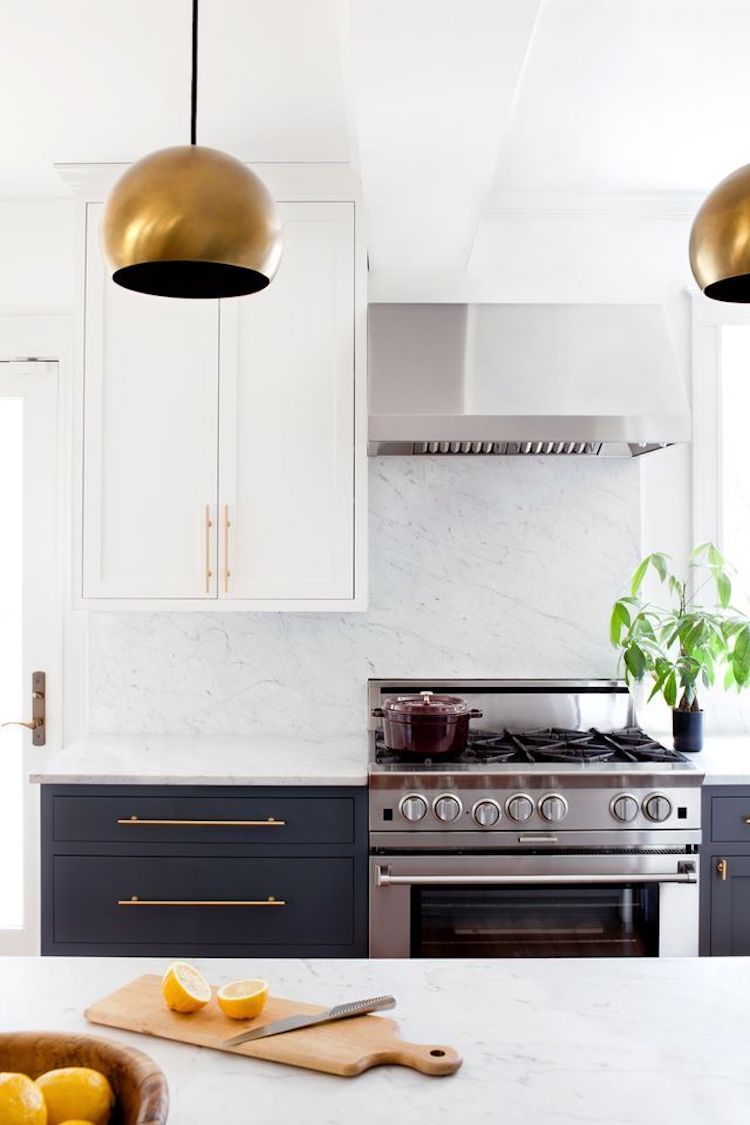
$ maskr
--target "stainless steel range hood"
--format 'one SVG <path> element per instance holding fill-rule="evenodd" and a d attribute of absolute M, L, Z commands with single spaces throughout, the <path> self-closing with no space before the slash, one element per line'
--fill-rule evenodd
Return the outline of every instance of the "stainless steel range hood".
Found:
<path fill-rule="evenodd" d="M 374 454 L 457 454 L 634 456 L 676 443 L 690 441 L 691 423 L 685 390 L 660 305 L 376 304 L 369 308 L 369 453 Z"/>

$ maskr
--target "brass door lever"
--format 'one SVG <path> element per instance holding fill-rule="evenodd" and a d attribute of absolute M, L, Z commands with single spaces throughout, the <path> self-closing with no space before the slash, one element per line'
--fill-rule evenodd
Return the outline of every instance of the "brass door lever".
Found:
<path fill-rule="evenodd" d="M 33 732 L 32 742 L 34 746 L 44 746 L 46 742 L 46 676 L 44 672 L 38 671 L 32 674 L 32 719 L 28 721 L 11 721 L 0 723 L 0 728 L 12 726 L 21 726 Z"/>

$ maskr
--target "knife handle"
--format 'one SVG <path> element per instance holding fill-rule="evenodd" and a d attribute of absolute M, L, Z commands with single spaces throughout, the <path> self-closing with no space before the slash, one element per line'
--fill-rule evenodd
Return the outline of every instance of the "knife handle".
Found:
<path fill-rule="evenodd" d="M 331 1008 L 328 1014 L 328 1020 L 344 1019 L 377 1011 L 392 1009 L 397 1004 L 394 996 L 382 996 L 339 1005 Z"/>

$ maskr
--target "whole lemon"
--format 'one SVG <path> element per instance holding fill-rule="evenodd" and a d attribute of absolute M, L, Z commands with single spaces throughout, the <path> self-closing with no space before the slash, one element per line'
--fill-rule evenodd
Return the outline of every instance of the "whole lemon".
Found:
<path fill-rule="evenodd" d="M 5 1125 L 47 1125 L 48 1115 L 43 1096 L 32 1080 L 24 1074 L 4 1072 L 0 1074 L 0 1121 Z"/>
<path fill-rule="evenodd" d="M 94 1069 L 79 1067 L 68 1067 L 49 1071 L 36 1079 L 36 1085 L 43 1094 L 48 1114 L 47 1125 L 59 1125 L 74 1120 L 85 1121 L 93 1125 L 106 1125 L 114 1103 L 114 1095 L 108 1080 L 104 1075 Z"/>

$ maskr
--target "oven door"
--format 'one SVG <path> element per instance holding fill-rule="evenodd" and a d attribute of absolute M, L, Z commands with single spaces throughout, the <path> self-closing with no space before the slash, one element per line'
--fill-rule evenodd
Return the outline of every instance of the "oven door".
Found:
<path fill-rule="evenodd" d="M 404 855 L 371 856 L 370 864 L 370 956 L 375 957 L 564 957 L 695 956 L 698 951 L 698 894 L 696 856 L 681 852 L 623 852 L 602 854 Z"/>

